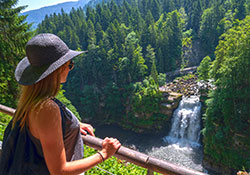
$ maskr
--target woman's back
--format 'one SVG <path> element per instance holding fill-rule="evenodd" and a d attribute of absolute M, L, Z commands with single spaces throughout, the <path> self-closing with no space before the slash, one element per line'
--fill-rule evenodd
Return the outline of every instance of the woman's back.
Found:
<path fill-rule="evenodd" d="M 47 99 L 42 105 L 43 109 L 30 111 L 28 115 L 28 127 L 26 127 L 21 131 L 20 127 L 16 126 L 11 130 L 10 126 L 12 125 L 12 121 L 9 125 L 9 127 L 6 131 L 5 137 L 3 145 L 3 151 L 7 153 L 9 152 L 12 153 L 12 156 L 4 156 L 3 158 L 3 162 L 7 162 L 4 158 L 13 157 L 9 161 L 9 170 L 5 169 L 11 174 L 20 173 L 26 174 L 24 172 L 32 172 L 32 174 L 49 174 L 47 167 L 44 161 L 43 147 L 40 141 L 40 136 L 42 135 L 37 128 L 43 128 L 42 132 L 46 132 L 46 124 L 50 125 L 53 120 L 52 126 L 56 128 L 56 125 L 61 125 L 61 131 L 56 131 L 62 133 L 63 138 L 63 142 L 66 154 L 67 161 L 77 160 L 83 158 L 83 143 L 80 135 L 79 128 L 78 120 L 59 100 L 55 99 Z M 47 134 L 45 139 L 49 139 L 56 140 L 56 138 L 52 137 L 47 129 Z M 45 142 L 55 148 L 55 142 L 49 140 Z M 27 166 L 19 166 L 18 162 L 24 162 L 26 161 Z M 22 159 L 24 153 L 28 159 Z M 22 151 L 24 147 L 28 147 L 25 152 Z M 52 154 L 54 155 L 55 150 L 51 150 Z M 43 125 L 39 125 L 41 121 L 44 122 Z M 15 137 L 7 137 L 11 135 L 15 135 Z M 44 118 L 41 120 L 37 119 L 40 117 Z M 10 147 L 9 143 L 9 142 L 13 144 Z M 5 145 L 9 145 L 7 148 Z M 36 160 L 34 162 L 31 160 Z"/>

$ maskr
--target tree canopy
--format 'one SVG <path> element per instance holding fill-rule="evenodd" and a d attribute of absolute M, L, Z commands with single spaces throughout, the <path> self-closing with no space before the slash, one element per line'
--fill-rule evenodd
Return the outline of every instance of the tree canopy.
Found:
<path fill-rule="evenodd" d="M 222 35 L 215 52 L 216 58 L 212 64 L 212 68 L 209 76 L 214 79 L 214 84 L 216 85 L 216 89 L 210 93 L 211 98 L 207 102 L 208 107 L 206 111 L 204 137 L 205 153 L 212 157 L 217 162 L 219 162 L 228 167 L 239 169 L 250 167 L 250 156 L 249 148 L 250 142 L 249 138 L 250 128 L 249 118 L 250 110 L 250 68 L 250 53 L 249 49 L 250 33 L 250 16 L 248 16 L 243 20 L 238 22 L 238 25 L 230 29 L 224 34 Z"/>
<path fill-rule="evenodd" d="M 14 77 L 14 71 L 17 64 L 25 54 L 24 48 L 26 43 L 30 38 L 32 32 L 29 31 L 30 25 L 24 22 L 26 17 L 19 14 L 21 10 L 25 8 L 24 6 L 20 7 L 15 7 L 17 0 L 6 0 L 0 2 L 0 59 L 1 57 L 0 64 L 0 104 L 6 104 L 4 105 L 15 107 L 17 95 L 18 95 L 17 84 Z"/>

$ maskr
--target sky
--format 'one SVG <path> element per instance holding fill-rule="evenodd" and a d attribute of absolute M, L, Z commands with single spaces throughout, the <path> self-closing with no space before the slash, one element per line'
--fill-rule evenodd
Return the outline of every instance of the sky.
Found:
<path fill-rule="evenodd" d="M 53 5 L 69 1 L 79 1 L 77 0 L 18 0 L 17 6 L 21 6 L 28 5 L 28 6 L 23 12 L 27 11 L 41 8 L 41 7 Z"/>

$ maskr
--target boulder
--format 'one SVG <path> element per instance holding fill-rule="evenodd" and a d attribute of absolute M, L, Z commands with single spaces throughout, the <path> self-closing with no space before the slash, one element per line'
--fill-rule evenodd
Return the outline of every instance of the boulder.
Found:
<path fill-rule="evenodd" d="M 161 113 L 168 116 L 168 120 L 171 117 L 175 109 L 177 108 L 182 97 L 182 94 L 174 92 L 170 92 L 169 91 L 168 96 L 163 96 L 163 98 L 162 102 L 160 106 L 160 113 Z M 166 92 L 165 90 L 164 92 Z"/>

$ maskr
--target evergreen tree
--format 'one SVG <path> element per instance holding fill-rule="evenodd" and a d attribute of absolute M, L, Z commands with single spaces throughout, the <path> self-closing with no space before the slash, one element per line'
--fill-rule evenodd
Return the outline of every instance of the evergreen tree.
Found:
<path fill-rule="evenodd" d="M 136 38 L 136 36 L 135 32 L 132 32 L 128 34 L 125 40 L 124 47 L 123 45 L 124 49 L 123 55 L 125 56 L 123 58 L 119 58 L 119 70 L 123 73 L 122 76 L 123 77 L 120 77 L 121 82 L 126 83 L 126 84 L 129 83 L 135 82 L 142 79 L 144 76 L 146 72 L 147 66 L 143 63 L 145 63 L 145 61 L 143 57 L 141 52 L 142 50 L 141 46 L 139 45 L 138 38 Z"/>
<path fill-rule="evenodd" d="M 25 53 L 24 49 L 27 42 L 30 38 L 33 33 L 29 31 L 31 26 L 25 22 L 26 16 L 20 15 L 21 10 L 25 9 L 25 6 L 17 7 L 17 0 L 6 0 L 0 2 L 0 59 L 1 57 L 0 66 L 0 103 L 12 107 L 16 107 L 16 100 L 18 93 L 18 87 L 16 81 L 14 77 L 14 72 L 18 62 L 24 57 Z"/>
<path fill-rule="evenodd" d="M 107 3 L 97 4 L 96 8 L 89 7 L 86 12 L 86 17 L 82 9 L 73 9 L 68 16 L 63 10 L 60 14 L 47 16 L 38 28 L 38 32 L 53 32 L 65 40 L 68 44 L 70 48 L 85 50 L 89 50 L 88 54 L 84 57 L 77 58 L 77 63 L 75 68 L 69 76 L 72 76 L 68 82 L 71 86 L 66 87 L 67 91 L 73 104 L 77 106 L 81 113 L 85 114 L 89 117 L 100 116 L 112 116 L 110 120 L 106 117 L 103 118 L 109 122 L 117 116 L 116 113 L 132 118 L 131 105 L 130 107 L 134 87 L 143 87 L 146 92 L 152 84 L 152 77 L 145 80 L 145 83 L 135 83 L 144 80 L 146 75 L 155 74 L 155 66 L 159 72 L 163 73 L 179 68 L 187 63 L 183 55 L 191 50 L 191 45 L 184 45 L 185 42 L 195 37 L 202 43 L 196 47 L 202 47 L 204 54 L 212 57 L 219 40 L 220 35 L 238 23 L 234 18 L 238 9 L 242 8 L 242 3 L 237 6 L 230 1 L 224 0 L 159 0 L 124 1 L 117 4 L 115 0 Z M 156 53 L 155 56 L 154 66 L 150 58 L 149 50 Z M 217 53 L 217 60 L 223 61 L 224 57 L 218 55 L 223 55 L 222 51 Z M 249 6 L 249 0 L 244 3 L 246 10 Z M 221 68 L 218 62 L 214 67 Z M 215 79 L 221 75 L 217 73 L 214 77 Z M 147 45 L 151 45 L 151 49 L 147 50 Z M 81 109 L 82 105 L 86 105 L 86 109 Z M 227 51 L 226 46 L 222 50 Z M 147 72 L 147 66 L 151 71 Z M 138 93 L 138 99 L 142 95 Z M 218 114 L 223 112 L 217 110 Z M 120 105 L 116 104 L 120 101 Z"/>
<path fill-rule="evenodd" d="M 104 31 L 103 32 L 102 27 L 99 22 L 97 22 L 96 27 L 96 42 L 99 43 L 99 41 L 103 39 Z"/>
<path fill-rule="evenodd" d="M 122 15 L 121 19 L 122 23 L 123 23 L 127 26 L 129 26 L 131 22 L 130 15 L 124 6 L 123 5 L 122 11 Z"/>
<path fill-rule="evenodd" d="M 221 6 L 216 6 L 205 10 L 202 16 L 202 19 L 200 29 L 200 38 L 202 43 L 202 47 L 204 50 L 204 54 L 209 55 L 213 58 L 213 53 L 218 43 L 219 37 L 222 33 L 219 33 L 219 31 L 217 29 L 220 20 L 221 21 L 222 20 L 224 16 L 224 12 Z"/>
<path fill-rule="evenodd" d="M 114 21 L 115 19 L 119 21 L 120 21 L 121 16 L 120 15 L 120 11 L 118 7 L 114 1 L 112 0 L 111 1 L 110 7 L 111 5 L 110 9 L 111 7 L 111 21 Z"/>
<path fill-rule="evenodd" d="M 94 12 L 92 8 L 88 6 L 86 10 L 86 21 L 91 20 L 94 25 L 96 21 L 95 20 L 95 16 Z"/>
<path fill-rule="evenodd" d="M 158 60 L 156 60 L 156 64 L 158 72 L 162 73 L 166 71 L 164 71 L 165 69 L 164 64 L 164 60 L 163 55 L 160 47 L 158 50 L 157 56 Z"/>
<path fill-rule="evenodd" d="M 136 8 L 133 16 L 132 25 L 134 30 L 138 32 L 136 33 L 139 33 L 140 37 L 143 30 L 144 30 L 146 26 L 145 22 L 140 13 L 138 9 L 139 8 Z"/>
<path fill-rule="evenodd" d="M 245 7 L 246 15 L 250 15 L 250 0 L 246 0 Z"/>
<path fill-rule="evenodd" d="M 157 21 L 158 20 L 162 10 L 158 0 L 150 0 L 150 9 L 152 10 L 150 10 L 154 19 L 154 21 Z"/>
<path fill-rule="evenodd" d="M 169 48 L 168 53 L 171 60 L 170 62 L 172 70 L 174 70 L 178 67 L 180 67 L 181 63 L 182 44 L 182 24 L 179 12 L 175 10 L 169 14 L 170 16 L 168 23 L 170 28 L 172 32 L 173 33 L 168 36 L 169 42 Z"/>
<path fill-rule="evenodd" d="M 79 35 L 79 40 L 81 47 L 82 50 L 86 50 L 88 45 L 87 38 L 88 40 L 87 31 L 88 26 L 86 21 L 84 20 L 86 19 L 83 19 L 82 24 L 80 27 L 78 37 Z"/>
<path fill-rule="evenodd" d="M 200 26 L 200 22 L 202 13 L 202 9 L 201 7 L 200 0 L 194 0 L 192 6 L 193 4 L 193 9 L 191 13 L 190 20 L 190 26 L 193 30 L 193 35 L 197 37 L 198 35 L 199 30 Z"/>
<path fill-rule="evenodd" d="M 214 80 L 216 89 L 210 93 L 211 99 L 207 101 L 208 107 L 206 111 L 204 137 L 204 149 L 205 155 L 208 155 L 213 161 L 228 167 L 240 170 L 239 169 L 246 167 L 248 172 L 250 167 L 249 154 L 249 136 L 250 130 L 249 125 L 250 97 L 249 93 L 250 89 L 250 76 L 249 78 L 250 70 L 250 54 L 249 50 L 250 30 L 250 17 L 248 16 L 236 26 L 229 30 L 224 34 L 223 34 L 215 53 L 216 57 L 212 64 L 212 70 L 210 75 Z"/>
<path fill-rule="evenodd" d="M 173 0 L 163 0 L 163 6 L 162 4 L 163 8 L 163 12 L 167 13 L 172 11 L 175 10 L 175 5 Z"/>
<path fill-rule="evenodd" d="M 117 29 L 113 23 L 110 23 L 109 27 L 107 28 L 106 32 L 108 36 L 109 42 L 111 47 L 114 46 L 114 43 L 115 45 L 118 39 L 117 36 Z"/>
<path fill-rule="evenodd" d="M 111 23 L 110 19 L 111 13 L 107 6 L 108 5 L 103 5 L 101 12 L 102 12 L 100 16 L 101 16 L 101 25 L 104 31 L 106 31 L 107 27 L 108 28 L 110 21 Z"/>
<path fill-rule="evenodd" d="M 246 15 L 246 11 L 245 4 L 246 0 L 233 0 L 233 2 L 234 10 L 236 14 L 235 13 L 235 18 L 240 20 L 244 19 Z"/>
<path fill-rule="evenodd" d="M 150 66 L 151 67 L 150 72 L 150 76 L 152 77 L 156 84 L 158 84 L 158 73 L 156 67 L 156 62 L 154 49 L 150 46 L 152 45 L 148 45 L 147 49 L 146 60 L 150 60 L 150 64 L 147 65 L 148 68 Z"/>
<path fill-rule="evenodd" d="M 154 19 L 152 14 L 150 10 L 148 10 L 147 13 L 145 20 L 146 25 L 149 26 L 153 24 L 154 24 Z"/>
<path fill-rule="evenodd" d="M 198 68 L 197 67 L 197 72 L 200 80 L 208 81 L 209 77 L 209 72 L 211 64 L 211 58 L 208 56 L 206 56 L 201 62 Z"/>
<path fill-rule="evenodd" d="M 88 45 L 95 44 L 96 44 L 96 41 L 95 30 L 93 22 L 89 19 L 87 22 L 87 27 L 88 25 L 87 30 L 87 41 Z"/>
<path fill-rule="evenodd" d="M 138 8 L 139 8 L 142 15 L 143 19 L 145 19 L 148 12 L 150 8 L 149 5 L 149 0 L 141 0 L 140 2 L 139 0 Z"/>

